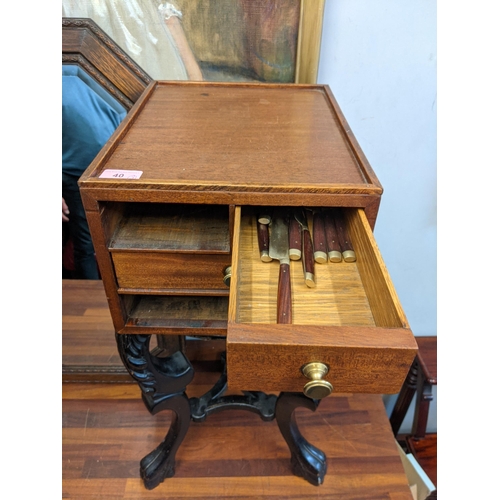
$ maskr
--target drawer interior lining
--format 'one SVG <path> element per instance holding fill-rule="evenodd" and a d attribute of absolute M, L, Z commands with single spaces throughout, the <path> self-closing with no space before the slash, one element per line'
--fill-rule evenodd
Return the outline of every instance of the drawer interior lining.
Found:
<path fill-rule="evenodd" d="M 109 243 L 109 249 L 113 251 L 121 250 L 136 251 L 157 251 L 230 254 L 229 211 L 227 206 L 209 205 L 134 203 L 121 212 L 121 217 L 118 223 Z"/>
<path fill-rule="evenodd" d="M 345 210 L 346 220 L 353 245 L 358 256 L 356 264 L 377 327 L 408 327 L 408 322 L 401 306 L 387 269 L 383 261 L 376 242 L 367 220 L 362 211 L 358 210 Z"/>
<path fill-rule="evenodd" d="M 127 326 L 144 327 L 169 328 L 175 330 L 187 329 L 191 331 L 196 331 L 198 335 L 211 335 L 216 330 L 222 330 L 224 334 L 227 327 L 228 297 L 206 296 L 168 296 L 138 295 L 130 296 Z"/>
<path fill-rule="evenodd" d="M 301 261 L 291 261 L 293 323 L 306 325 L 353 326 L 375 326 L 375 322 L 356 263 L 338 263 L 316 264 L 315 269 L 317 286 L 313 290 L 305 285 Z M 255 323 L 271 324 L 276 322 L 276 303 L 279 269 L 279 262 L 264 263 L 260 260 L 258 248 L 256 218 L 246 210 L 242 217 L 240 229 L 237 302 L 236 321 L 240 323 Z"/>

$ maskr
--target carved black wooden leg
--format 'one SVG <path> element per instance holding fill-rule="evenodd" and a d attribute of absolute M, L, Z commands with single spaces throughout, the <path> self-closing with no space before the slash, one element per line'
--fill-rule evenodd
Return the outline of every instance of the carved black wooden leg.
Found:
<path fill-rule="evenodd" d="M 175 473 L 175 455 L 187 432 L 190 424 L 190 408 L 189 401 L 185 393 L 171 396 L 163 400 L 161 404 L 156 406 L 154 413 L 163 410 L 168 409 L 174 412 L 171 426 L 164 440 L 158 447 L 143 458 L 140 463 L 140 473 L 145 485 L 146 489 L 152 489 L 159 485 L 165 479 L 169 477 L 173 477 Z"/>
<path fill-rule="evenodd" d="M 174 414 L 170 429 L 162 443 L 141 461 L 141 476 L 147 489 L 153 489 L 166 478 L 175 475 L 175 454 L 186 434 L 191 420 L 189 400 L 185 393 L 185 388 L 193 379 L 194 371 L 189 361 L 182 352 L 178 351 L 167 357 L 158 357 L 151 354 L 149 347 L 151 335 L 125 335 L 117 334 L 116 338 L 119 352 L 123 363 L 133 378 L 137 381 L 142 393 L 143 401 L 152 415 L 166 409 L 172 410 Z"/>
<path fill-rule="evenodd" d="M 310 483 L 317 486 L 323 483 L 327 467 L 325 454 L 306 440 L 301 434 L 296 423 L 294 412 L 297 407 L 304 407 L 314 412 L 319 404 L 319 400 L 313 400 L 300 393 L 281 393 L 276 404 L 276 417 L 279 428 L 290 449 L 291 455 L 292 470 L 294 474 L 305 479 Z"/>
<path fill-rule="evenodd" d="M 302 436 L 296 424 L 294 412 L 297 407 L 305 407 L 314 412 L 319 404 L 319 400 L 313 400 L 299 393 L 281 393 L 279 397 L 259 392 L 245 392 L 243 396 L 223 396 L 227 386 L 225 359 L 223 354 L 224 370 L 215 386 L 202 397 L 188 399 L 185 393 L 185 388 L 193 379 L 194 371 L 189 361 L 181 351 L 174 352 L 171 356 L 163 357 L 156 356 L 149 351 L 150 335 L 124 335 L 117 334 L 116 338 L 119 352 L 125 366 L 133 378 L 138 382 L 145 405 L 152 414 L 167 409 L 172 410 L 174 414 L 170 429 L 162 443 L 141 460 L 141 476 L 147 489 L 153 489 L 166 479 L 175 475 L 175 455 L 187 432 L 191 420 L 202 421 L 209 414 L 226 409 L 244 409 L 258 413 L 262 419 L 268 421 L 276 417 L 281 432 L 291 451 L 291 460 L 293 473 L 304 478 L 313 485 L 322 485 L 326 471 L 326 458 L 323 452 L 315 447 Z"/>

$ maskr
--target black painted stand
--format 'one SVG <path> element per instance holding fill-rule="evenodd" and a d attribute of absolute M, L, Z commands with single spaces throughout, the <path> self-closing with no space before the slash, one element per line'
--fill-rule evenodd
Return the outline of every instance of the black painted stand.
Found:
<path fill-rule="evenodd" d="M 291 454 L 291 458 L 292 470 L 294 474 L 305 479 L 312 484 L 318 486 L 323 483 L 327 468 L 325 454 L 306 440 L 300 432 L 297 426 L 294 414 L 294 410 L 298 407 L 304 407 L 312 411 L 316 410 L 319 404 L 320 400 L 314 400 L 307 397 L 301 393 L 281 393 L 276 404 L 276 419 L 280 430 L 289 447 Z"/>
<path fill-rule="evenodd" d="M 167 478 L 175 475 L 175 455 L 187 432 L 191 421 L 198 422 L 204 421 L 209 414 L 228 409 L 239 409 L 251 411 L 258 414 L 264 422 L 276 419 L 280 430 L 290 449 L 293 473 L 314 485 L 322 484 L 326 471 L 326 458 L 323 452 L 312 445 L 302 436 L 295 421 L 294 412 L 297 407 L 304 407 L 314 412 L 319 404 L 319 400 L 313 400 L 300 393 L 281 393 L 279 397 L 259 392 L 243 392 L 243 395 L 232 395 L 224 396 L 227 386 L 225 353 L 222 358 L 223 368 L 221 376 L 212 389 L 199 398 L 188 398 L 185 392 L 187 385 L 193 380 L 194 368 L 182 352 L 178 351 L 167 357 L 158 357 L 150 352 L 150 335 L 124 335 L 116 334 L 116 340 L 122 361 L 133 378 L 137 381 L 142 393 L 142 398 L 147 408 L 153 415 L 163 410 L 171 410 L 174 415 L 169 431 L 161 444 L 140 461 L 141 476 L 147 489 L 153 489 Z"/>

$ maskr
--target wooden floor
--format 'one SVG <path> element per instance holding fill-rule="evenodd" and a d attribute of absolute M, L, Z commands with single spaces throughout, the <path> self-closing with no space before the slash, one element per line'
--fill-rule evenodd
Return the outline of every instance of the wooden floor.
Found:
<path fill-rule="evenodd" d="M 139 460 L 161 442 L 168 430 L 171 416 L 167 411 L 151 417 L 141 401 L 138 386 L 130 383 L 81 383 L 75 381 L 63 383 L 62 476 L 63 499 L 274 499 L 413 500 L 381 398 L 377 395 L 338 394 L 324 399 L 315 413 L 300 408 L 295 412 L 298 424 L 306 439 L 323 450 L 327 457 L 328 471 L 323 485 L 316 487 L 291 474 L 289 452 L 275 421 L 264 422 L 254 413 L 233 410 L 211 415 L 205 422 L 192 424 L 177 454 L 176 475 L 150 491 L 145 489 L 139 475 Z M 85 299 L 86 294 L 92 293 L 90 287 L 76 300 L 67 297 L 62 301 L 69 307 L 63 308 L 63 365 L 72 367 L 80 362 L 88 368 L 92 363 L 92 357 L 85 353 L 84 337 L 105 336 L 106 315 L 101 315 L 103 306 L 94 296 Z M 198 396 L 210 388 L 217 378 L 218 340 L 206 351 L 191 347 L 195 357 L 196 377 L 187 389 L 190 396 Z M 106 341 L 100 338 L 96 354 L 99 363 L 111 362 L 117 353 L 106 350 Z M 88 321 L 79 325 L 75 318 L 81 313 Z M 70 330 L 75 332 L 76 346 L 72 346 Z"/>

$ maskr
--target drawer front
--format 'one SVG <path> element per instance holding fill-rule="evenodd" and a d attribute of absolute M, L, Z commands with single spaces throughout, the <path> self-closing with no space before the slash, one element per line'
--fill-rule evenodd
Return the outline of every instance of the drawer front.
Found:
<path fill-rule="evenodd" d="M 323 327 L 288 325 L 261 326 L 257 328 L 241 324 L 236 330 L 229 328 L 227 354 L 229 389 L 271 392 L 276 391 L 303 392 L 306 383 L 310 381 L 302 372 L 302 368 L 310 363 L 323 363 L 329 370 L 322 378 L 333 386 L 333 392 L 346 393 L 377 393 L 390 394 L 399 392 L 416 353 L 413 335 L 408 329 L 387 329 L 381 332 L 374 328 L 358 327 L 331 327 L 327 329 Z"/>
<path fill-rule="evenodd" d="M 306 287 L 301 262 L 290 262 L 291 285 L 292 324 L 276 324 L 278 261 L 262 263 L 259 256 L 255 217 L 249 209 L 237 210 L 233 245 L 232 278 L 230 294 L 227 345 L 228 382 L 231 389 L 263 391 L 285 391 L 300 392 L 309 380 L 302 372 L 302 368 L 309 363 L 323 363 L 328 371 L 322 378 L 332 384 L 334 392 L 398 393 L 418 349 L 399 302 L 363 210 L 354 208 L 346 212 L 346 225 L 357 258 L 355 262 L 315 264 L 316 288 Z"/>
<path fill-rule="evenodd" d="M 223 281 L 225 268 L 229 266 L 231 257 L 226 254 L 218 254 L 214 255 L 206 254 L 146 252 L 112 252 L 112 258 L 119 287 L 124 289 L 159 290 L 223 290 L 228 288 Z"/>

